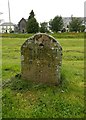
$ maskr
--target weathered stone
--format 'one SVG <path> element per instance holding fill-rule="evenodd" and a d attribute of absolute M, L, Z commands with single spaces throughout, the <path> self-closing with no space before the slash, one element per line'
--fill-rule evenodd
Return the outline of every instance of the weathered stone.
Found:
<path fill-rule="evenodd" d="M 22 46 L 21 47 L 21 74 L 22 78 L 28 80 L 38 82 L 40 82 L 52 84 L 59 84 L 60 80 L 60 76 L 62 60 L 62 48 L 58 41 L 56 39 L 49 35 L 43 33 L 39 33 L 26 40 Z"/>

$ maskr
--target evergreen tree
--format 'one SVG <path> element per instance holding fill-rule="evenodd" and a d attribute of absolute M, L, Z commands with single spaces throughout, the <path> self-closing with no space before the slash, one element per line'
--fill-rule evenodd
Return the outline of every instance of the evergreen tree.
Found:
<path fill-rule="evenodd" d="M 30 13 L 30 16 L 28 17 L 27 26 L 27 32 L 30 33 L 35 33 L 39 31 L 39 25 L 35 17 L 34 18 L 35 15 L 33 9 Z"/>
<path fill-rule="evenodd" d="M 28 19 L 34 18 L 35 15 L 33 10 L 31 10 L 30 15 Z"/>

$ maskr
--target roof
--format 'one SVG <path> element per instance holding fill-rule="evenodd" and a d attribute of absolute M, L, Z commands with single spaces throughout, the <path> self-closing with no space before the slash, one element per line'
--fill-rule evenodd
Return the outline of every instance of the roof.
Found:
<path fill-rule="evenodd" d="M 26 23 L 26 19 L 22 18 L 19 22 L 21 22 L 23 19 Z"/>
<path fill-rule="evenodd" d="M 10 22 L 5 22 L 0 25 L 1 26 L 14 26 L 16 25 Z"/>

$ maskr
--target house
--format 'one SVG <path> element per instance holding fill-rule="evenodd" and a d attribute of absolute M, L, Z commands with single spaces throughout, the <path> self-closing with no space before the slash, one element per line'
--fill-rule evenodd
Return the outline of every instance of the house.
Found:
<path fill-rule="evenodd" d="M 69 25 L 71 21 L 71 17 L 63 17 L 64 29 L 65 27 L 66 32 L 69 32 Z M 86 21 L 85 18 L 81 17 L 75 17 L 81 19 L 82 21 L 82 25 L 85 25 L 86 24 L 85 21 Z"/>
<path fill-rule="evenodd" d="M 68 28 L 67 27 L 71 21 L 71 17 L 63 17 L 64 28 Z"/>
<path fill-rule="evenodd" d="M 19 32 L 24 33 L 26 33 L 26 25 L 27 23 L 25 19 L 23 17 L 19 22 L 18 24 Z"/>
<path fill-rule="evenodd" d="M 15 27 L 16 25 L 10 22 L 5 22 L 1 24 L 0 27 L 0 33 L 7 33 L 14 32 L 15 31 Z"/>

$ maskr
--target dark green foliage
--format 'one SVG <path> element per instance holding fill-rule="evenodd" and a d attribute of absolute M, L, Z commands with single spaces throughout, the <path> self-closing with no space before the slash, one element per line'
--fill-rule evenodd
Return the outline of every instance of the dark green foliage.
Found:
<path fill-rule="evenodd" d="M 55 16 L 53 20 L 51 19 L 49 23 L 50 27 L 50 28 L 53 32 L 57 32 L 61 30 L 63 27 L 63 20 L 61 16 L 56 16 L 56 18 Z"/>
<path fill-rule="evenodd" d="M 82 20 L 79 18 L 75 17 L 71 17 L 71 22 L 69 24 L 69 28 L 71 32 L 78 32 L 76 31 L 80 32 L 81 26 L 82 24 Z"/>
<path fill-rule="evenodd" d="M 33 9 L 30 13 L 30 15 L 28 19 L 34 18 L 35 15 Z"/>
<path fill-rule="evenodd" d="M 28 20 L 27 25 L 27 32 L 30 33 L 37 33 L 39 30 L 39 25 L 36 19 L 34 18 L 32 18 Z"/>
<path fill-rule="evenodd" d="M 35 17 L 34 18 L 35 15 L 33 9 L 30 13 L 30 16 L 28 17 L 27 26 L 27 32 L 30 33 L 37 33 L 39 30 L 39 25 Z"/>
<path fill-rule="evenodd" d="M 48 26 L 47 22 L 44 22 L 39 25 L 41 25 L 40 30 L 41 34 L 42 33 L 50 32 L 48 30 Z"/>
<path fill-rule="evenodd" d="M 81 32 L 84 32 L 85 30 L 85 25 L 81 25 Z"/>

